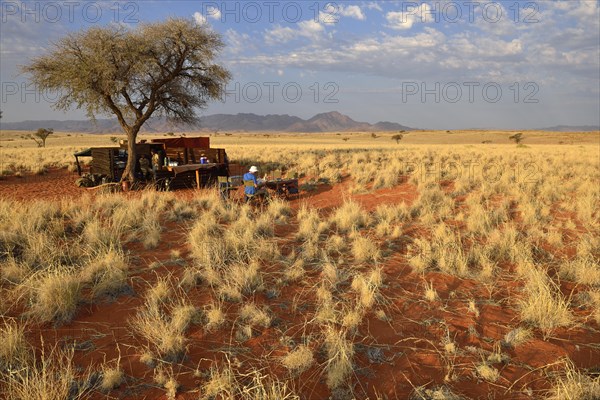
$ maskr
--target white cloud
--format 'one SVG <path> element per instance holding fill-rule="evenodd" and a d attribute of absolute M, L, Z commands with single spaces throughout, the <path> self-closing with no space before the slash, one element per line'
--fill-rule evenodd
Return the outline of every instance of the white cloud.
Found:
<path fill-rule="evenodd" d="M 595 1 L 584 0 L 582 1 L 577 2 L 569 2 L 568 14 L 574 16 L 581 18 L 593 17 L 597 20 L 599 9 L 598 3 Z"/>
<path fill-rule="evenodd" d="M 415 22 L 420 22 L 424 23 L 433 22 L 435 18 L 430 5 L 426 3 L 422 3 L 416 7 L 407 7 L 407 11 L 391 11 L 386 14 L 386 19 L 388 23 L 387 27 L 397 30 L 404 30 L 412 28 Z"/>
<path fill-rule="evenodd" d="M 221 12 L 218 6 L 210 5 L 208 5 L 206 9 L 207 14 L 209 18 L 216 20 L 220 20 L 221 18 Z"/>
<path fill-rule="evenodd" d="M 207 19 L 204 15 L 199 12 L 195 12 L 193 15 L 193 17 L 196 23 L 201 26 L 207 24 Z"/>
<path fill-rule="evenodd" d="M 332 11 L 333 12 L 326 12 L 320 11 L 318 21 L 326 25 L 336 25 L 339 21 L 339 15 Z"/>
<path fill-rule="evenodd" d="M 282 76 L 284 75 L 284 71 L 282 69 L 278 69 L 280 70 L 277 70 L 277 74 L 278 76 Z"/>
<path fill-rule="evenodd" d="M 313 20 L 305 20 L 307 21 L 302 21 L 298 23 L 299 28 L 298 32 L 300 36 L 303 36 L 311 38 L 315 38 L 319 36 L 324 31 L 324 27 L 319 23 Z"/>
<path fill-rule="evenodd" d="M 554 0 L 556 1 L 548 2 L 546 5 L 546 7 L 552 8 L 563 11 L 569 10 L 574 2 L 572 0 L 564 1 Z"/>
<path fill-rule="evenodd" d="M 279 43 L 286 43 L 294 39 L 301 37 L 310 39 L 312 41 L 318 41 L 322 36 L 326 29 L 320 23 L 313 20 L 305 20 L 307 21 L 302 21 L 297 24 L 297 29 L 289 27 L 283 27 L 279 25 L 265 33 L 265 39 L 266 43 L 271 45 Z"/>
<path fill-rule="evenodd" d="M 448 42 L 449 50 L 462 57 L 502 58 L 509 56 L 521 54 L 523 51 L 523 42 L 519 39 L 515 39 L 507 41 L 492 37 L 483 37 L 472 35 L 462 34 Z"/>
<path fill-rule="evenodd" d="M 375 2 L 370 2 L 366 4 L 366 8 L 369 9 L 374 9 L 378 11 L 382 12 L 383 10 L 379 3 Z"/>
<path fill-rule="evenodd" d="M 344 5 L 332 3 L 328 3 L 319 13 L 319 17 L 318 21 L 326 25 L 335 25 L 340 21 L 340 17 L 347 17 L 362 21 L 366 19 L 366 17 L 362 10 L 360 6 L 354 5 L 344 6 Z"/>
<path fill-rule="evenodd" d="M 245 50 L 251 49 L 255 49 L 255 48 L 249 34 L 245 33 L 239 33 L 232 29 L 228 29 L 225 33 L 225 37 L 227 45 L 225 49 L 230 53 L 237 54 Z"/>
<path fill-rule="evenodd" d="M 297 31 L 289 27 L 283 27 L 279 25 L 274 28 L 266 32 L 265 37 L 265 41 L 269 44 L 284 43 L 288 42 L 293 39 L 297 36 Z"/>
<path fill-rule="evenodd" d="M 364 14 L 359 6 L 355 5 L 346 6 L 340 5 L 340 15 L 350 17 L 359 20 L 365 20 L 366 18 Z"/>

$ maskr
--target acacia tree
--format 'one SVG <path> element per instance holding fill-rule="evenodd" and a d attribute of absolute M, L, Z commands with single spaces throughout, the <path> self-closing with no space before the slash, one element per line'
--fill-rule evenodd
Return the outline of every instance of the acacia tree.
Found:
<path fill-rule="evenodd" d="M 55 132 L 51 129 L 40 128 L 32 135 L 30 134 L 26 137 L 30 138 L 35 141 L 38 146 L 38 147 L 42 147 L 45 148 L 46 139 Z"/>
<path fill-rule="evenodd" d="M 94 119 L 99 114 L 115 115 L 128 140 L 128 161 L 121 180 L 134 181 L 136 157 L 135 145 L 138 133 L 145 122 L 152 116 L 166 116 L 169 121 L 177 123 L 194 123 L 198 121 L 197 110 L 206 107 L 208 101 L 222 98 L 225 86 L 230 78 L 230 72 L 214 60 L 224 45 L 219 34 L 190 20 L 184 19 L 170 19 L 164 22 L 144 24 L 135 29 L 128 29 L 122 26 L 93 27 L 86 30 L 70 34 L 55 44 L 52 51 L 31 61 L 29 65 L 22 67 L 23 72 L 29 74 L 38 90 L 59 92 L 58 100 L 54 105 L 55 109 L 66 111 L 72 107 L 85 109 L 89 118 Z"/>
<path fill-rule="evenodd" d="M 520 144 L 524 138 L 522 133 L 516 133 L 516 134 L 509 136 L 509 139 L 514 141 L 516 144 Z"/>

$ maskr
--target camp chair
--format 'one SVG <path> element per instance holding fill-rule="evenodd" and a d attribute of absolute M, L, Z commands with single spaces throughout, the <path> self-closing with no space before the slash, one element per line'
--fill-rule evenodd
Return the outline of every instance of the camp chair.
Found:
<path fill-rule="evenodd" d="M 243 181 L 244 185 L 244 188 L 249 187 L 255 187 L 255 185 L 254 181 L 250 180 L 245 180 Z M 248 202 L 252 200 L 255 196 L 252 194 L 247 194 L 244 190 L 245 200 L 247 202 Z"/>
<path fill-rule="evenodd" d="M 248 202 L 254 202 L 255 200 L 259 200 L 262 207 L 262 205 L 264 205 L 265 200 L 268 201 L 268 195 L 262 196 L 257 196 L 253 194 L 246 194 L 244 191 L 245 201 Z M 244 187 L 255 187 L 254 181 L 250 180 L 244 180 Z"/>
<path fill-rule="evenodd" d="M 229 192 L 232 190 L 237 190 L 237 187 L 234 187 L 229 180 L 230 179 L 226 176 L 218 176 L 217 178 L 219 191 L 222 199 L 225 200 L 229 198 Z"/>
<path fill-rule="evenodd" d="M 299 186 L 296 184 L 288 184 L 286 188 L 287 193 L 288 197 L 291 196 L 296 196 L 296 198 L 299 198 L 300 196 Z"/>

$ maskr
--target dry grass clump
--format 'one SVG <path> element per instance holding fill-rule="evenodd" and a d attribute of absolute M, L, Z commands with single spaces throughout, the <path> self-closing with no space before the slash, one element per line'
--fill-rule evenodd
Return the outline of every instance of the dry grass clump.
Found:
<path fill-rule="evenodd" d="M 124 233 L 126 225 L 122 225 L 119 223 L 112 224 L 107 226 L 101 222 L 100 217 L 96 215 L 94 219 L 86 223 L 83 229 L 82 235 L 85 244 L 87 244 L 90 249 L 99 249 L 101 248 L 108 249 L 112 248 L 117 249 L 121 249 L 121 238 Z"/>
<path fill-rule="evenodd" d="M 367 237 L 361 236 L 356 232 L 352 241 L 352 254 L 355 261 L 359 263 L 366 262 L 377 262 L 380 257 L 380 253 L 379 249 L 376 244 L 373 240 Z"/>
<path fill-rule="evenodd" d="M 353 366 L 352 359 L 354 355 L 354 343 L 346 338 L 346 331 L 342 329 L 337 329 L 329 324 L 325 331 L 324 343 L 327 354 L 326 369 L 327 367 L 327 386 L 331 389 L 339 387 L 349 376 L 353 370 Z"/>
<path fill-rule="evenodd" d="M 292 209 L 287 201 L 280 199 L 272 199 L 269 203 L 269 205 L 266 211 L 267 213 L 273 221 L 281 223 L 286 222 L 292 214 Z"/>
<path fill-rule="evenodd" d="M 533 338 L 533 334 L 531 330 L 526 328 L 518 327 L 508 332 L 505 336 L 502 343 L 508 347 L 514 348 L 520 345 L 525 343 Z"/>
<path fill-rule="evenodd" d="M 253 400 L 259 399 L 266 400 L 299 400 L 299 397 L 293 393 L 286 383 L 279 381 L 276 377 L 263 374 L 260 370 L 252 369 L 250 372 L 244 373 L 233 369 L 228 359 L 225 366 L 219 367 L 211 367 L 208 380 L 202 385 L 200 399 L 213 399 L 217 398 L 228 399 Z"/>
<path fill-rule="evenodd" d="M 413 205 L 413 209 L 418 213 L 420 219 L 425 226 L 428 226 L 443 220 L 453 214 L 452 213 L 454 208 L 454 200 L 445 194 L 439 185 L 428 185 L 420 192 L 419 196 Z"/>
<path fill-rule="evenodd" d="M 475 272 L 474 278 L 486 284 L 492 284 L 497 274 L 498 269 L 497 262 L 493 261 L 489 251 L 490 251 L 488 247 L 482 246 L 476 243 L 471 247 L 470 254 L 470 258 L 475 266 L 479 267 L 479 270 Z"/>
<path fill-rule="evenodd" d="M 523 260 L 531 258 L 531 246 L 525 241 L 523 236 L 514 224 L 505 224 L 502 230 L 496 229 L 489 234 L 485 248 L 490 258 L 494 261 L 508 261 L 513 263 L 519 260 Z"/>
<path fill-rule="evenodd" d="M 589 177 L 581 182 L 578 188 L 576 198 L 576 210 L 579 220 L 586 226 L 591 228 L 595 227 L 597 228 L 599 224 L 600 212 L 598 212 L 599 206 L 600 191 L 597 184 L 598 175 L 595 180 L 590 179 Z"/>
<path fill-rule="evenodd" d="M 67 269 L 63 267 L 56 268 L 33 275 L 30 280 L 26 283 L 25 287 L 29 295 L 29 313 L 32 317 L 41 322 L 53 322 L 57 325 L 71 321 L 76 312 L 81 296 L 80 290 L 81 286 L 80 279 Z"/>
<path fill-rule="evenodd" d="M 221 299 L 232 301 L 241 301 L 243 296 L 263 290 L 263 281 L 260 266 L 261 260 L 276 260 L 280 255 L 277 246 L 270 237 L 273 233 L 273 222 L 269 217 L 264 215 L 255 220 L 251 218 L 250 209 L 241 207 L 243 213 L 237 221 L 226 227 L 220 225 L 214 217 L 199 218 L 192 228 L 188 237 L 192 255 L 196 262 L 195 266 L 185 274 L 185 282 L 188 287 L 198 282 L 200 278 L 213 288 Z"/>
<path fill-rule="evenodd" d="M 336 304 L 335 304 L 333 299 L 333 295 L 330 289 L 330 285 L 324 282 L 322 282 L 317 289 L 315 293 L 317 301 L 317 309 L 315 315 L 315 321 L 322 323 L 333 323 L 337 322 L 337 316 L 335 308 Z"/>
<path fill-rule="evenodd" d="M 580 284 L 589 285 L 600 286 L 600 262 L 592 256 L 582 256 L 578 255 L 572 260 L 565 260 L 560 264 L 559 269 L 561 276 L 566 279 L 571 280 Z"/>
<path fill-rule="evenodd" d="M 358 306 L 354 308 L 350 308 L 344 307 L 341 314 L 341 326 L 346 329 L 350 332 L 355 332 L 358 327 L 361 323 L 365 314 L 365 310 L 362 307 Z"/>
<path fill-rule="evenodd" d="M 9 320 L 4 320 L 2 326 L 0 326 L 0 376 L 8 370 L 14 370 L 26 366 L 30 361 L 33 354 L 25 337 L 25 327 Z"/>
<path fill-rule="evenodd" d="M 379 289 L 383 282 L 383 279 L 381 269 L 373 269 L 368 275 L 363 275 L 359 274 L 354 276 L 351 285 L 352 290 L 356 292 L 358 296 L 357 304 L 363 309 L 370 309 L 375 303 L 379 293 Z"/>
<path fill-rule="evenodd" d="M 476 318 L 478 318 L 480 314 L 479 311 L 474 299 L 473 301 L 472 299 L 468 301 L 468 312 L 474 314 Z"/>
<path fill-rule="evenodd" d="M 549 208 L 544 205 L 533 201 L 535 200 L 524 197 L 520 201 L 519 206 L 519 210 L 521 213 L 522 221 L 522 225 L 526 228 L 533 228 L 543 226 L 549 223 L 550 219 L 549 212 L 550 212 Z"/>
<path fill-rule="evenodd" d="M 526 281 L 524 288 L 524 298 L 519 302 L 521 318 L 525 321 L 530 323 L 544 331 L 546 335 L 556 328 L 570 325 L 573 321 L 573 317 L 570 311 L 570 299 L 565 299 L 559 289 L 558 285 L 549 278 L 546 272 L 531 264 L 527 269 Z"/>
<path fill-rule="evenodd" d="M 303 259 L 296 259 L 292 264 L 287 266 L 284 270 L 283 275 L 285 282 L 295 282 L 299 280 L 306 275 L 306 271 L 304 267 L 305 263 Z"/>
<path fill-rule="evenodd" d="M 241 301 L 244 295 L 249 295 L 255 292 L 264 290 L 262 274 L 260 271 L 260 264 L 256 261 L 252 261 L 248 264 L 240 263 L 223 267 L 219 270 L 205 269 L 203 276 L 216 290 L 220 298 L 230 301 Z"/>
<path fill-rule="evenodd" d="M 73 349 L 65 350 L 54 347 L 48 354 L 44 349 L 39 357 L 33 357 L 27 366 L 12 370 L 10 374 L 0 375 L 0 379 L 4 386 L 4 393 L 7 399 L 22 400 L 72 399 L 87 398 L 91 389 L 88 384 L 80 384 L 77 380 L 78 376 L 82 376 L 84 382 L 90 382 L 86 377 L 89 373 L 78 374 L 73 361 Z"/>
<path fill-rule="evenodd" d="M 167 221 L 176 222 L 182 222 L 187 220 L 191 220 L 197 217 L 199 213 L 197 208 L 190 204 L 189 202 L 180 200 L 174 200 L 171 205 L 164 214 Z"/>
<path fill-rule="evenodd" d="M 415 239 L 413 244 L 409 245 L 409 265 L 417 272 L 424 272 L 430 269 L 437 269 L 448 274 L 455 275 L 462 277 L 470 277 L 473 273 L 470 269 L 473 256 L 463 249 L 464 246 L 459 233 L 452 231 L 443 223 L 437 225 L 434 231 L 432 240 L 427 240 L 419 238 Z"/>
<path fill-rule="evenodd" d="M 76 311 L 83 288 L 88 288 L 91 299 L 95 300 L 105 295 L 119 295 L 127 286 L 127 262 L 123 254 L 121 237 L 130 228 L 115 225 L 112 218 L 124 201 L 107 196 L 100 196 L 95 201 L 85 197 L 75 205 L 65 201 L 49 205 L 45 203 L 28 204 L 17 208 L 13 203 L 5 202 L 0 203 L 0 246 L 7 256 L 0 259 L 0 274 L 15 290 L 17 301 L 29 300 L 25 305 L 30 315 L 42 322 L 51 321 L 58 324 L 70 321 Z M 108 206 L 107 210 L 99 208 L 102 203 Z"/>
<path fill-rule="evenodd" d="M 467 231 L 478 236 L 486 236 L 490 232 L 508 219 L 506 207 L 494 208 L 486 207 L 477 200 L 476 200 L 470 204 L 469 214 L 466 221 Z"/>
<path fill-rule="evenodd" d="M 225 314 L 223 312 L 221 304 L 217 303 L 212 303 L 204 309 L 204 313 L 206 322 L 205 327 L 206 331 L 211 332 L 216 330 L 226 322 Z"/>
<path fill-rule="evenodd" d="M 319 246 L 318 238 L 314 239 L 310 239 L 305 241 L 301 244 L 300 255 L 301 259 L 307 262 L 318 262 L 324 254 Z"/>
<path fill-rule="evenodd" d="M 546 400 L 577 400 L 600 399 L 600 376 L 593 377 L 584 374 L 577 370 L 571 360 L 565 360 L 565 369 L 559 373 L 552 388 L 547 394 Z"/>
<path fill-rule="evenodd" d="M 337 264 L 325 258 L 321 266 L 321 272 L 322 284 L 333 290 L 344 277 L 343 275 L 343 271 L 338 268 Z"/>
<path fill-rule="evenodd" d="M 266 328 L 270 327 L 272 320 L 268 312 L 264 309 L 259 309 L 253 302 L 245 305 L 240 309 L 240 319 L 243 323 L 239 325 L 236 334 L 236 340 L 242 342 L 250 339 L 253 335 L 254 330 L 258 327 Z"/>
<path fill-rule="evenodd" d="M 296 235 L 298 239 L 306 241 L 318 241 L 320 235 L 328 229 L 328 223 L 322 219 L 317 210 L 312 208 L 308 208 L 306 205 L 302 205 L 297 214 L 298 226 L 298 230 Z"/>
<path fill-rule="evenodd" d="M 410 217 L 410 210 L 406 203 L 401 203 L 397 205 L 391 205 L 385 204 L 378 206 L 373 214 L 373 218 L 375 221 L 375 232 L 379 237 L 397 239 L 402 235 L 402 230 L 400 223 L 407 221 Z"/>
<path fill-rule="evenodd" d="M 215 217 L 205 214 L 196 221 L 192 227 L 188 236 L 188 241 L 190 244 L 192 257 L 201 265 L 214 265 L 225 262 L 227 256 L 226 247 L 218 239 L 224 235 L 224 229 L 217 221 Z"/>
<path fill-rule="evenodd" d="M 345 252 L 346 248 L 347 248 L 346 239 L 342 236 L 334 234 L 327 238 L 325 245 L 325 249 L 328 255 L 339 255 Z"/>
<path fill-rule="evenodd" d="M 439 299 L 439 298 L 438 294 L 433 285 L 433 281 L 428 284 L 426 282 L 425 287 L 424 297 L 428 302 L 433 302 Z"/>
<path fill-rule="evenodd" d="M 357 230 L 366 226 L 369 221 L 368 214 L 358 203 L 351 201 L 345 201 L 341 207 L 337 208 L 331 217 L 330 220 L 339 232 L 349 232 L 353 230 Z"/>
<path fill-rule="evenodd" d="M 595 319 L 596 323 L 600 324 L 600 290 L 591 290 L 586 293 L 589 297 L 589 304 L 593 311 L 592 316 Z"/>
<path fill-rule="evenodd" d="M 190 324 L 200 322 L 200 311 L 187 300 L 182 290 L 177 288 L 170 279 L 159 279 L 155 285 L 147 290 L 145 297 L 145 304 L 130 321 L 132 328 L 147 341 L 153 352 L 166 360 L 177 360 L 183 355 L 188 341 L 185 336 L 185 332 Z"/>
<path fill-rule="evenodd" d="M 258 259 L 272 260 L 279 257 L 278 249 L 275 243 L 271 238 L 273 234 L 273 222 L 268 215 L 260 215 L 255 218 L 248 207 L 239 207 L 238 211 L 242 213 L 237 220 L 228 226 L 221 226 L 214 217 L 199 218 L 193 226 L 188 237 L 192 256 L 195 260 L 199 269 L 203 270 L 204 277 L 211 285 L 216 284 L 219 277 L 227 267 L 237 264 L 245 264 Z"/>
<path fill-rule="evenodd" d="M 281 362 L 291 373 L 299 374 L 303 372 L 313 365 L 315 361 L 312 350 L 307 346 L 305 345 L 301 345 L 286 355 L 282 357 Z"/>
<path fill-rule="evenodd" d="M 451 389 L 446 386 L 435 387 L 433 388 L 427 388 L 423 386 L 414 389 L 414 392 L 409 396 L 408 400 L 464 400 L 464 398 L 452 392 Z"/>
<path fill-rule="evenodd" d="M 145 249 L 153 249 L 157 247 L 160 242 L 162 227 L 160 221 L 156 219 L 156 215 L 147 213 L 144 217 L 142 221 L 139 235 L 141 236 L 143 245 Z"/>
<path fill-rule="evenodd" d="M 500 376 L 500 374 L 498 370 L 486 362 L 477 365 L 476 370 L 477 376 L 478 376 L 486 381 L 491 382 L 496 382 Z"/>
<path fill-rule="evenodd" d="M 104 253 L 98 254 L 98 256 L 88 262 L 81 271 L 81 283 L 91 285 L 91 297 L 95 299 L 106 295 L 117 296 L 125 290 L 128 286 L 127 280 L 128 272 L 128 265 L 126 257 L 121 250 L 110 249 Z"/>
<path fill-rule="evenodd" d="M 175 377 L 172 366 L 164 367 L 160 365 L 152 372 L 154 373 L 153 380 L 159 385 L 165 389 L 166 393 L 166 397 L 170 400 L 175 400 L 178 390 L 180 386 Z"/>
<path fill-rule="evenodd" d="M 424 272 L 433 266 L 435 262 L 435 255 L 430 241 L 418 238 L 409 246 L 409 265 L 417 272 Z"/>
<path fill-rule="evenodd" d="M 125 380 L 124 373 L 120 365 L 120 357 L 113 362 L 109 363 L 103 364 L 101 368 L 101 381 L 99 385 L 100 391 L 108 392 L 116 388 L 122 384 Z"/>
<path fill-rule="evenodd" d="M 250 303 L 243 306 L 240 311 L 240 318 L 244 321 L 249 324 L 253 327 L 258 326 L 265 328 L 267 328 L 271 325 L 272 319 L 267 312 L 263 309 L 258 308 L 254 303 Z"/>

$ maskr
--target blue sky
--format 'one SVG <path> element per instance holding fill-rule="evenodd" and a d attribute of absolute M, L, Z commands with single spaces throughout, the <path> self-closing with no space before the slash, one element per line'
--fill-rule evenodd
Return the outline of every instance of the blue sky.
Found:
<path fill-rule="evenodd" d="M 26 88 L 27 77 L 18 75 L 18 66 L 50 48 L 50 43 L 68 32 L 99 24 L 120 23 L 134 27 L 142 22 L 163 20 L 171 16 L 192 18 L 222 34 L 226 46 L 220 58 L 233 75 L 225 102 L 212 104 L 201 114 L 250 112 L 261 114 L 288 114 L 308 118 L 318 113 L 337 110 L 361 122 L 394 121 L 413 127 L 440 129 L 480 128 L 527 129 L 560 125 L 600 125 L 600 28 L 599 2 L 595 0 L 573 1 L 382 1 L 378 2 L 256 1 L 2 1 L 0 33 L 0 78 L 2 85 L 0 104 L 5 122 L 31 119 L 85 119 L 80 109 L 65 113 L 51 110 L 52 94 L 35 95 L 33 88 Z"/>

